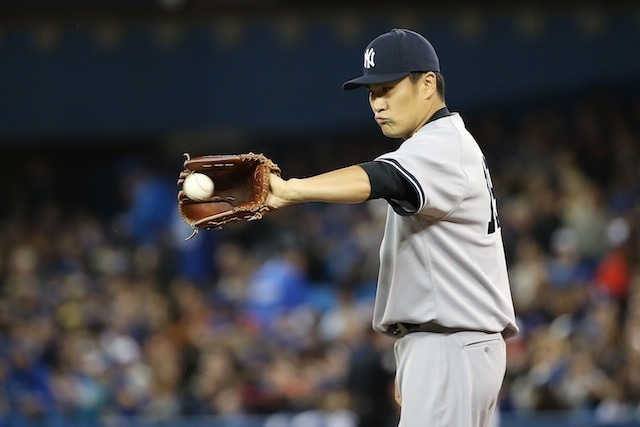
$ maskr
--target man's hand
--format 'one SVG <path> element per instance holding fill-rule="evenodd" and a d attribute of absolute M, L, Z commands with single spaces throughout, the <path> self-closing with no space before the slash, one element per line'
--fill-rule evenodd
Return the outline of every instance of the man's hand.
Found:
<path fill-rule="evenodd" d="M 287 206 L 293 203 L 292 201 L 288 200 L 286 196 L 287 192 L 287 185 L 288 181 L 286 181 L 279 176 L 273 173 L 270 175 L 269 188 L 269 193 L 266 200 L 266 204 L 277 209 Z"/>

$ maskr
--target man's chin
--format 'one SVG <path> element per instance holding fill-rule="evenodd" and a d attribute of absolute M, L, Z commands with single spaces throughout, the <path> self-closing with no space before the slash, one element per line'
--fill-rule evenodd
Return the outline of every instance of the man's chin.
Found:
<path fill-rule="evenodd" d="M 401 136 L 399 135 L 387 126 L 381 126 L 381 130 L 382 132 L 386 137 L 395 139 L 396 138 L 400 138 Z"/>

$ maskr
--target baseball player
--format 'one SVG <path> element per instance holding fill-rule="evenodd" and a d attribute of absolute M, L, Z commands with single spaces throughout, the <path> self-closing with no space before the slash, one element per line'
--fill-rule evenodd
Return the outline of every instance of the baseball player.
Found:
<path fill-rule="evenodd" d="M 500 226 L 490 174 L 483 153 L 458 114 L 447 110 L 444 97 L 444 82 L 435 50 L 427 39 L 411 30 L 395 29 L 374 39 L 364 50 L 363 76 L 345 82 L 343 90 L 366 87 L 374 117 L 386 137 L 403 139 L 399 147 L 369 162 L 302 179 L 284 179 L 272 174 L 267 204 L 278 208 L 309 201 L 355 203 L 383 197 L 388 203 L 387 218 L 380 250 L 380 266 L 373 318 L 373 329 L 397 338 L 394 347 L 396 362 L 396 399 L 401 406 L 400 427 L 463 427 L 491 425 L 506 367 L 505 339 L 518 333 L 509 286 Z"/>

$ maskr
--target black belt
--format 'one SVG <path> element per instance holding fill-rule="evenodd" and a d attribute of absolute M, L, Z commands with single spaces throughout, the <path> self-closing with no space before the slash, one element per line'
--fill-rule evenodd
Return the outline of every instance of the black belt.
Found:
<path fill-rule="evenodd" d="M 481 332 L 489 334 L 496 333 L 491 331 L 477 330 L 465 328 L 460 328 L 446 327 L 433 322 L 430 322 L 418 324 L 400 322 L 390 325 L 387 329 L 385 333 L 396 338 L 400 338 L 410 333 L 417 332 L 426 332 L 442 334 L 450 334 L 467 331 Z"/>

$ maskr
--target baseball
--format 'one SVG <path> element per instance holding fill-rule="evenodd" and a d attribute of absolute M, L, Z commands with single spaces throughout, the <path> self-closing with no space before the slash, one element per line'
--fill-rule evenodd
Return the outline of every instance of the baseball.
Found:
<path fill-rule="evenodd" d="M 188 198 L 194 201 L 204 201 L 209 200 L 212 196 L 215 188 L 213 180 L 205 174 L 199 173 L 192 173 L 184 179 L 183 190 Z"/>

